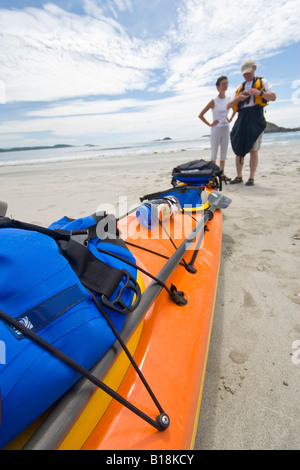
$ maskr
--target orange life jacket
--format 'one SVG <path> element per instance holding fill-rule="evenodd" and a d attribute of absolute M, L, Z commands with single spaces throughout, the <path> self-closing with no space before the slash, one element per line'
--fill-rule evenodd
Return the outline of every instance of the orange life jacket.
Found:
<path fill-rule="evenodd" d="M 252 84 L 252 88 L 255 88 L 260 90 L 261 91 L 265 91 L 265 87 L 263 82 L 262 79 L 264 77 L 254 77 Z M 254 105 L 267 106 L 268 102 L 259 95 L 254 95 Z M 237 97 L 245 88 L 246 81 L 241 84 L 240 87 L 237 89 L 235 97 Z M 234 110 L 235 112 L 240 110 L 239 109 L 241 108 L 241 103 L 243 102 L 240 102 L 235 105 Z"/>

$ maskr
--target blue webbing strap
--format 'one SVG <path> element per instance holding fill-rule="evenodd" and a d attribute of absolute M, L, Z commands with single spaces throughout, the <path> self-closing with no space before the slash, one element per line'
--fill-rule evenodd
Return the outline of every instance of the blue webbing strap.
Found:
<path fill-rule="evenodd" d="M 71 236 L 71 232 L 60 230 L 53 230 L 32 224 L 22 222 L 5 217 L 0 218 L 0 228 L 8 228 L 35 231 L 50 237 L 55 240 L 62 254 L 68 261 L 81 282 L 86 286 L 98 294 L 110 298 L 124 277 L 124 271 L 110 266 L 94 256 L 92 252 L 83 244 L 76 242 Z"/>

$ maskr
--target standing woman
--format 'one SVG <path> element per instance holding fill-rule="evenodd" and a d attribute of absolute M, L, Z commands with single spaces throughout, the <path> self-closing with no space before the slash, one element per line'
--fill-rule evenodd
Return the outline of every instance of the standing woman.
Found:
<path fill-rule="evenodd" d="M 234 111 L 229 121 L 228 118 L 228 112 L 227 105 L 230 100 L 231 99 L 226 97 L 226 92 L 228 88 L 228 80 L 226 76 L 222 76 L 217 79 L 216 86 L 218 92 L 218 96 L 210 101 L 204 109 L 200 113 L 198 117 L 207 125 L 212 128 L 211 131 L 211 160 L 216 163 L 219 146 L 220 148 L 220 167 L 223 171 L 222 179 L 226 182 L 232 180 L 224 175 L 225 162 L 227 154 L 230 133 L 229 124 L 232 120 L 236 112 Z M 212 125 L 207 121 L 204 116 L 210 109 L 212 110 L 213 120 Z"/>

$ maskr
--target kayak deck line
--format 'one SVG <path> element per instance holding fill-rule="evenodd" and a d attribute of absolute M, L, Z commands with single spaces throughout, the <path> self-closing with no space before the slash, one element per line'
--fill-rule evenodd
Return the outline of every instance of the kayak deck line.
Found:
<path fill-rule="evenodd" d="M 165 264 L 161 270 L 152 282 L 146 289 L 142 296 L 140 303 L 136 309 L 131 314 L 131 318 L 134 314 L 134 325 L 138 324 L 164 287 L 164 283 L 168 280 L 173 271 L 180 262 L 186 252 L 193 243 L 203 228 L 203 217 L 200 220 L 188 236 L 175 251 Z M 59 437 L 62 433 L 63 429 L 67 430 L 68 419 L 63 426 L 63 423 L 55 427 L 55 433 L 52 425 L 49 431 L 48 423 L 43 423 L 34 435 L 24 447 L 24 450 L 29 449 L 52 449 L 58 447 L 60 444 Z M 122 349 L 117 340 L 111 349 L 117 349 L 119 354 Z M 97 377 L 105 375 L 102 373 L 101 374 L 93 368 L 91 372 Z M 123 330 L 126 331 L 126 325 L 130 324 L 127 319 L 120 336 L 123 338 Z M 103 357 L 103 362 L 105 363 L 105 356 L 109 355 L 109 350 Z M 128 336 L 133 332 L 131 331 L 126 336 L 125 342 L 129 339 Z M 53 420 L 50 415 L 49 420 L 51 424 Z M 73 388 L 75 389 L 82 379 Z M 100 359 L 99 366 L 102 361 Z M 147 271 L 143 270 L 144 274 Z M 69 405 L 67 409 L 71 408 Z M 57 414 L 60 415 L 61 411 Z M 153 425 L 152 422 L 148 423 Z"/>
<path fill-rule="evenodd" d="M 195 429 L 199 412 L 212 323 L 220 259 L 220 246 L 222 219 L 220 209 L 226 207 L 231 201 L 213 190 L 210 196 L 210 209 L 196 215 L 182 213 L 175 216 L 171 224 L 173 232 L 177 224 L 183 226 L 186 217 L 193 218 L 194 227 L 177 248 L 169 233 L 168 240 L 153 240 L 156 249 L 152 249 L 148 239 L 140 240 L 140 245 L 135 244 L 130 235 L 123 239 L 130 246 L 136 258 L 141 280 L 145 287 L 139 303 L 133 311 L 128 314 L 120 335 L 120 341 L 116 341 L 84 378 L 80 379 L 55 405 L 49 415 L 23 447 L 23 449 L 109 449 L 117 445 L 117 425 L 122 423 L 120 430 L 128 434 L 124 443 L 125 448 L 131 448 L 134 429 L 138 448 L 149 448 L 148 443 L 163 449 L 171 434 L 179 447 L 189 448 L 194 445 Z M 196 354 L 199 378 L 194 365 L 192 402 L 191 409 L 193 426 L 186 423 L 183 427 L 186 437 L 173 432 L 176 425 L 174 397 L 170 397 L 171 389 L 164 381 L 164 370 L 159 367 L 156 374 L 149 364 L 160 359 L 159 344 L 158 339 L 163 332 L 172 331 L 170 327 L 175 325 L 175 317 L 178 321 L 174 337 L 184 331 L 185 324 L 184 319 L 187 314 L 192 324 L 199 329 L 201 346 Z M 162 422 L 156 422 L 156 418 L 152 419 L 153 409 L 136 381 L 135 373 L 151 385 L 150 396 L 161 414 Z M 104 406 L 99 405 L 103 398 L 103 391 L 97 389 L 98 380 L 105 383 L 113 382 L 113 397 L 106 398 Z M 185 308 L 177 310 L 178 306 L 168 300 L 173 288 L 188 305 L 186 313 L 180 314 Z M 134 213 L 119 219 L 119 232 L 136 217 Z M 199 308 L 201 328 L 197 323 L 196 306 L 201 304 L 205 292 L 205 309 Z M 202 245 L 205 229 L 208 224 L 211 230 L 207 234 L 209 242 L 207 248 L 203 249 Z M 128 418 L 128 412 L 137 414 L 145 420 L 145 424 L 137 424 L 134 417 Z M 186 344 L 186 350 L 190 348 L 188 337 L 192 332 L 193 327 L 189 326 L 187 336 L 182 343 Z M 172 430 L 163 409 L 168 413 L 168 401 L 172 402 L 170 415 Z M 189 251 L 193 252 L 189 263 L 185 262 L 184 257 Z M 148 432 L 147 443 L 143 445 L 140 437 Z M 175 356 L 174 340 L 167 337 L 167 342 L 171 341 Z M 89 373 L 95 377 L 94 384 L 90 383 Z M 153 254 L 159 254 L 159 261 L 153 261 Z M 180 287 L 181 281 L 185 287 L 178 292 L 176 286 Z M 159 296 L 164 288 L 169 295 Z M 156 435 L 158 430 L 164 430 L 160 438 Z M 161 323 L 165 326 L 161 330 L 155 325 Z M 173 253 L 166 244 L 171 241 Z M 149 424 L 153 424 L 156 430 L 149 430 Z M 84 429 L 80 426 L 84 421 L 88 422 Z M 144 247 L 147 253 L 137 254 Z M 186 413 L 182 413 L 181 417 L 186 421 Z M 105 385 L 104 390 L 108 391 L 110 385 Z M 130 360 L 124 357 L 124 349 Z M 126 405 L 127 412 L 121 408 Z M 166 285 L 169 280 L 171 288 Z M 187 351 L 186 360 L 190 357 Z M 140 410 L 141 405 L 146 413 Z M 97 414 L 93 413 L 96 406 Z M 129 428 L 130 423 L 136 423 Z M 161 406 L 160 394 L 163 401 Z M 171 358 L 170 351 L 167 358 Z"/>

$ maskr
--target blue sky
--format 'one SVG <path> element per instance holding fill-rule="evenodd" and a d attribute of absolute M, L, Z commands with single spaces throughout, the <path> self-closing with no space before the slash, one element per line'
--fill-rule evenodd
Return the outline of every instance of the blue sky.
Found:
<path fill-rule="evenodd" d="M 264 0 L 263 5 L 243 0 L 113 0 L 58 0 L 49 2 L 37 0 L 0 0 L 0 148 L 19 146 L 52 145 L 63 143 L 74 145 L 133 142 L 152 140 L 168 136 L 174 139 L 191 139 L 209 133 L 209 129 L 197 118 L 200 111 L 216 93 L 215 82 L 219 75 L 228 75 L 230 96 L 242 81 L 240 66 L 246 58 L 254 58 L 258 66 L 257 73 L 270 81 L 278 99 L 267 108 L 267 120 L 286 127 L 300 127 L 300 0 Z"/>

